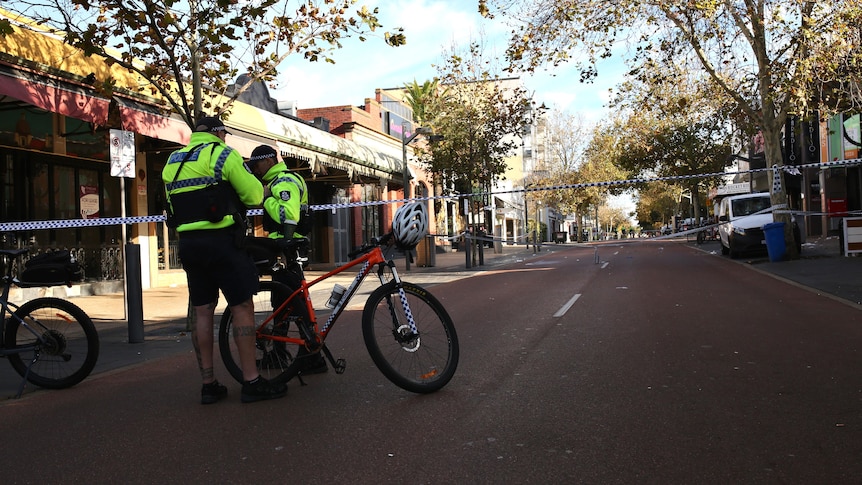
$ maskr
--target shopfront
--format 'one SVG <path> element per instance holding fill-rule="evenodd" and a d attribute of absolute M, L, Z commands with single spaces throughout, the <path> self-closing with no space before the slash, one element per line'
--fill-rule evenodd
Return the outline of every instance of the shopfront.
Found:
<path fill-rule="evenodd" d="M 108 217 L 119 217 L 121 212 L 120 185 L 109 173 L 107 131 L 93 130 L 90 123 L 49 112 L 6 96 L 0 106 L 9 116 L 0 117 L 0 179 L 3 203 L 0 207 L 0 221 L 9 222 L 94 219 Z M 87 280 L 105 280 L 122 278 L 120 253 L 120 226 L 61 227 L 57 228 L 21 231 L 4 236 L 6 246 L 28 247 L 34 252 L 60 248 L 71 249 L 82 263 Z"/>

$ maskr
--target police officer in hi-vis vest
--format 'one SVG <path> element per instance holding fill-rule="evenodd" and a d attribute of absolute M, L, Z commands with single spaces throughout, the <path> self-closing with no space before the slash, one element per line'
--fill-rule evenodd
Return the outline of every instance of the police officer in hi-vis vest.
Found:
<path fill-rule="evenodd" d="M 252 296 L 257 293 L 259 286 L 258 274 L 252 258 L 243 247 L 247 227 L 245 216 L 247 206 L 260 206 L 266 193 L 257 178 L 246 170 L 241 155 L 225 144 L 227 129 L 221 120 L 215 117 L 204 117 L 198 121 L 187 146 L 171 154 L 162 173 L 167 196 L 167 223 L 179 233 L 179 256 L 187 276 L 190 299 L 195 311 L 196 323 L 192 337 L 203 383 L 200 400 L 204 404 L 214 403 L 226 396 L 227 388 L 215 379 L 213 367 L 213 333 L 214 313 L 221 289 L 231 310 L 233 334 L 238 349 L 244 381 L 241 392 L 241 402 L 250 402 L 283 397 L 287 390 L 286 384 L 274 385 L 259 375 L 255 358 L 255 329 Z"/>
<path fill-rule="evenodd" d="M 276 150 L 269 145 L 260 145 L 254 149 L 250 158 L 246 163 L 247 169 L 263 182 L 268 194 L 263 203 L 264 212 L 263 227 L 269 234 L 270 239 L 291 239 L 305 243 L 298 245 L 297 250 L 302 251 L 306 249 L 307 241 L 303 239 L 311 231 L 311 216 L 308 206 L 308 190 L 304 179 L 299 175 L 289 170 L 284 162 L 279 162 Z M 273 280 L 284 284 L 292 290 L 298 289 L 301 280 L 296 261 L 286 261 L 286 267 L 272 273 Z M 302 348 L 297 357 L 304 360 L 301 370 L 302 374 L 322 373 L 327 371 L 327 365 L 321 353 L 310 355 Z M 278 355 L 264 356 L 264 361 L 269 358 L 277 362 L 282 358 Z M 275 300 L 272 306 L 277 306 L 281 303 Z M 274 295 L 278 299 L 287 295 Z"/>

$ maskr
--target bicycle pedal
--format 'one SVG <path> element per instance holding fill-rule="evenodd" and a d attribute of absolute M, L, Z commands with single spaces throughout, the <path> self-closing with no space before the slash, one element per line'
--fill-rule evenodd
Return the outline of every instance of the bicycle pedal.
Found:
<path fill-rule="evenodd" d="M 345 372 L 346 368 L 346 360 L 344 359 L 337 359 L 335 363 L 334 368 L 336 374 L 342 374 Z"/>

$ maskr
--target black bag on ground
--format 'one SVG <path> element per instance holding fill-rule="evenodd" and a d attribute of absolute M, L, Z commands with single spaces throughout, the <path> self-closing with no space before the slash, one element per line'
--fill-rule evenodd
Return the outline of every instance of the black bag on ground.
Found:
<path fill-rule="evenodd" d="M 25 286 L 51 286 L 66 285 L 71 286 L 72 282 L 82 281 L 83 277 L 83 272 L 81 267 L 68 250 L 59 250 L 34 256 L 25 262 L 25 269 L 18 278 Z"/>

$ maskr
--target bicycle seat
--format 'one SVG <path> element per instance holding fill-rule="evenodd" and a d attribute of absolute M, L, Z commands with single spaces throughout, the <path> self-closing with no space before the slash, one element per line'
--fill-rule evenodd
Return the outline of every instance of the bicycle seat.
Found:
<path fill-rule="evenodd" d="M 286 249 L 290 249 L 299 250 L 307 248 L 309 244 L 309 239 L 305 237 L 300 238 L 282 239 L 276 239 L 281 248 Z"/>

